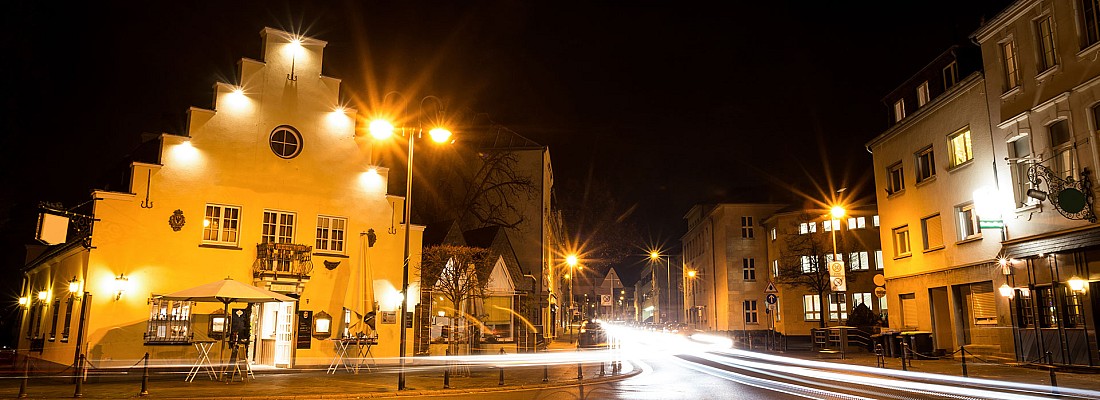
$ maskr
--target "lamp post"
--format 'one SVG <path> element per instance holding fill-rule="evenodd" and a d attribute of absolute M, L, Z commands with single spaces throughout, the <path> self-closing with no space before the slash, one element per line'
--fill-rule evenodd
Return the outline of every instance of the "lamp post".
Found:
<path fill-rule="evenodd" d="M 692 270 L 686 272 L 687 278 L 691 278 L 691 295 L 692 305 L 691 310 L 692 313 L 689 319 L 692 323 L 692 327 L 697 329 L 698 327 L 696 314 L 697 314 L 696 308 L 695 293 L 695 278 L 698 271 Z M 684 281 L 686 285 L 688 281 L 685 279 Z"/>
<path fill-rule="evenodd" d="M 670 273 L 671 265 L 671 256 L 663 256 L 666 260 L 666 300 L 665 304 L 671 309 L 671 294 L 672 296 L 671 287 Z M 658 309 L 662 324 L 667 318 L 667 310 L 661 307 L 660 294 L 658 291 Z M 650 251 L 650 260 L 658 261 L 662 256 L 658 251 Z"/>
<path fill-rule="evenodd" d="M 423 126 L 421 122 L 425 101 L 432 99 L 437 103 L 436 114 L 440 113 L 443 107 L 440 99 L 434 96 L 427 96 L 420 100 L 420 112 L 417 117 L 418 125 L 415 130 L 404 127 L 400 128 L 403 135 L 407 136 L 407 172 L 404 214 L 405 219 L 404 246 L 401 294 L 402 299 L 399 311 L 400 334 L 398 390 L 405 390 L 405 376 L 404 372 L 406 352 L 407 331 L 406 327 L 407 321 L 406 313 L 408 298 L 410 251 L 411 212 L 413 179 L 414 146 L 414 136 L 421 136 L 423 132 Z M 390 122 L 382 120 L 376 120 L 371 122 L 369 129 L 371 134 L 377 139 L 385 139 L 393 135 L 394 127 Z M 434 127 L 429 131 L 429 135 L 436 143 L 445 143 L 450 138 L 451 132 L 441 127 Z M 383 103 L 391 94 L 401 96 L 399 92 L 389 92 L 383 99 Z M 407 117 L 407 104 L 405 108 Z"/>
<path fill-rule="evenodd" d="M 575 300 L 573 296 L 573 283 L 575 279 L 575 268 L 578 264 L 578 260 L 577 255 L 573 254 L 566 255 L 566 263 L 569 267 L 569 274 L 566 276 L 569 281 L 569 310 L 567 318 L 567 322 L 571 338 L 573 334 L 572 321 L 572 317 L 575 307 Z"/>

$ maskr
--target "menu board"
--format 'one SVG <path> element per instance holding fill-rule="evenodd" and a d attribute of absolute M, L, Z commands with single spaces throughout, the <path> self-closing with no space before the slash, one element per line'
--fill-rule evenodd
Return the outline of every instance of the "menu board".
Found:
<path fill-rule="evenodd" d="M 313 312 L 309 310 L 299 310 L 298 313 L 297 338 L 296 349 L 311 349 L 312 332 Z"/>

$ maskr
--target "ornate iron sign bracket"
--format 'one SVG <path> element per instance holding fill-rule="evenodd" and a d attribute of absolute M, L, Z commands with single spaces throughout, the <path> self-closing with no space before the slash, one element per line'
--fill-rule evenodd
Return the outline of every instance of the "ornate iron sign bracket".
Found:
<path fill-rule="evenodd" d="M 1045 182 L 1049 191 L 1045 192 L 1035 189 L 1029 189 L 1027 196 L 1041 200 L 1048 200 L 1055 209 L 1066 218 L 1076 220 L 1086 220 L 1095 223 L 1097 219 L 1093 209 L 1094 196 L 1091 187 L 1090 171 L 1086 168 L 1082 169 L 1080 179 L 1076 180 L 1072 177 L 1061 178 L 1047 167 L 1040 164 L 1034 164 L 1027 170 L 1028 180 L 1034 188 L 1038 188 L 1040 184 Z"/>

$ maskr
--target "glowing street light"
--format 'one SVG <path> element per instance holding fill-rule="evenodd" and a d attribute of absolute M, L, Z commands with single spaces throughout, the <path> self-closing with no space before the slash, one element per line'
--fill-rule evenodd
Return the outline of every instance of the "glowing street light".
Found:
<path fill-rule="evenodd" d="M 574 279 L 571 278 L 575 275 L 573 270 L 578 264 L 578 256 L 575 254 L 568 254 L 565 259 L 566 264 L 569 266 L 570 272 L 565 275 L 564 277 L 569 280 L 569 311 L 569 315 L 567 321 L 569 328 L 569 333 L 571 337 L 573 335 L 572 322 L 572 317 L 575 310 L 575 300 L 573 296 L 573 286 Z"/>
<path fill-rule="evenodd" d="M 405 220 L 403 270 L 402 271 L 401 302 L 399 312 L 400 345 L 399 352 L 400 367 L 398 377 L 398 390 L 405 390 L 405 364 L 407 335 L 406 322 L 408 318 L 406 314 L 408 298 L 410 254 L 411 210 L 412 198 L 414 150 L 414 137 L 423 135 L 423 125 L 420 120 L 420 116 L 424 114 L 424 102 L 430 99 L 436 100 L 436 114 L 441 113 L 443 109 L 442 101 L 434 96 L 427 96 L 420 100 L 420 112 L 417 117 L 418 126 L 414 129 L 402 127 L 401 131 L 407 138 L 407 173 L 404 216 Z M 384 140 L 393 136 L 395 128 L 391 122 L 379 119 L 371 121 L 368 128 L 372 136 L 378 140 Z M 450 131 L 437 127 L 430 130 L 429 134 L 436 143 L 444 143 L 451 135 Z M 397 92 L 389 92 L 383 99 L 383 104 L 390 95 L 404 96 Z"/>
<path fill-rule="evenodd" d="M 671 282 L 670 278 L 671 260 L 671 256 L 666 256 L 666 296 L 665 294 L 666 300 L 665 304 L 671 309 Z M 665 308 L 661 307 L 660 296 L 660 292 L 658 289 L 658 307 L 657 307 L 659 318 L 658 322 L 662 323 L 666 322 L 668 312 Z M 658 251 L 654 250 L 649 253 L 650 259 L 658 263 L 662 256 Z"/>

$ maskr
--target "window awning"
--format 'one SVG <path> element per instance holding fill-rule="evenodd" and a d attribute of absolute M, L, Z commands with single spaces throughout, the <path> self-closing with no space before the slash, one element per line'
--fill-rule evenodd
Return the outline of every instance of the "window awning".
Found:
<path fill-rule="evenodd" d="M 1003 256 L 1010 258 L 1024 258 L 1040 254 L 1057 253 L 1086 248 L 1100 245 L 1100 226 L 1093 225 L 1051 233 L 1026 237 L 1003 242 L 1001 252 Z"/>

